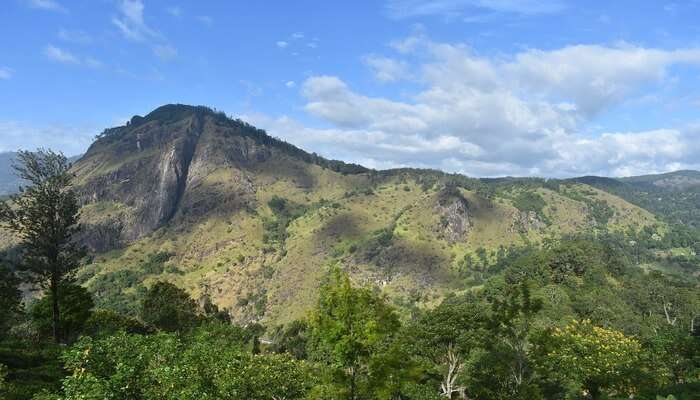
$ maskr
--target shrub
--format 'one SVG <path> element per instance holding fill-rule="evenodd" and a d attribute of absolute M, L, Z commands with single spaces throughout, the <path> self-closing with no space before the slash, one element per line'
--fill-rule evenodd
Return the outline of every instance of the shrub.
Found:
<path fill-rule="evenodd" d="M 199 321 L 196 304 L 185 291 L 170 283 L 160 281 L 147 290 L 142 300 L 140 314 L 142 320 L 148 324 L 158 329 L 166 331 L 175 331 L 186 330 L 196 325 Z"/>
<path fill-rule="evenodd" d="M 95 310 L 85 323 L 83 333 L 92 336 L 105 336 L 114 334 L 120 332 L 144 334 L 149 332 L 146 326 L 137 319 L 120 314 L 110 310 Z"/>
<path fill-rule="evenodd" d="M 59 321 L 59 329 L 61 333 L 61 337 L 70 342 L 76 339 L 78 335 L 82 332 L 85 323 L 91 315 L 91 310 L 94 306 L 92 298 L 89 292 L 82 286 L 66 283 L 62 283 L 59 287 L 58 295 L 60 308 Z M 30 308 L 29 313 L 33 325 L 40 335 L 48 337 L 52 334 L 52 294 L 50 293 L 33 303 Z"/>

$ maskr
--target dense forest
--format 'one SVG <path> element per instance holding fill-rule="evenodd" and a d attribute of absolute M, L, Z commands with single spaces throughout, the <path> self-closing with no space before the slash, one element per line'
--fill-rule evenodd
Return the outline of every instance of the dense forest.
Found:
<path fill-rule="evenodd" d="M 186 291 L 162 280 L 137 293 L 136 317 L 96 307 L 93 295 L 75 282 L 74 272 L 88 257 L 77 239 L 79 207 L 71 187 L 70 163 L 58 153 L 20 153 L 20 176 L 31 184 L 0 208 L 2 227 L 20 238 L 20 245 L 0 266 L 0 391 L 4 399 L 559 399 L 695 399 L 700 391 L 700 290 L 697 279 L 700 233 L 690 226 L 672 225 L 663 237 L 650 228 L 624 232 L 592 231 L 522 246 L 502 247 L 488 255 L 485 249 L 459 261 L 462 287 L 433 307 L 415 307 L 410 299 L 390 300 L 376 287 L 353 281 L 340 262 L 328 262 L 317 301 L 306 317 L 280 326 L 236 325 L 207 298 L 194 300 Z M 520 206 L 537 214 L 542 200 L 529 194 L 514 199 Z M 45 294 L 27 302 L 22 294 L 30 287 L 43 288 Z M 276 199 L 270 207 L 287 211 L 284 199 Z M 652 261 L 665 268 L 640 268 Z M 673 251 L 680 247 L 692 250 L 682 254 Z M 270 229 L 282 236 L 285 229 Z M 271 242 L 282 240 L 273 234 Z"/>

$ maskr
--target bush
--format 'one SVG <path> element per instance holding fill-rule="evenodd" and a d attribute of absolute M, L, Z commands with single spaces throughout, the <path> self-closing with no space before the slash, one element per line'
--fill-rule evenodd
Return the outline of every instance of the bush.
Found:
<path fill-rule="evenodd" d="M 75 340 L 82 331 L 85 323 L 91 315 L 91 310 L 94 306 L 91 294 L 84 287 L 68 283 L 62 283 L 59 287 L 58 296 L 59 310 L 59 329 L 61 337 L 68 342 Z M 29 312 L 32 324 L 40 335 L 47 337 L 52 335 L 52 309 L 53 295 L 50 293 L 35 302 L 31 305 Z"/>
<path fill-rule="evenodd" d="M 186 330 L 195 326 L 199 321 L 196 304 L 185 291 L 170 283 L 166 282 L 158 282 L 147 290 L 141 303 L 140 315 L 142 320 L 148 324 L 158 329 L 171 332 L 175 331 Z"/>
<path fill-rule="evenodd" d="M 164 333 L 149 336 L 120 334 L 98 340 L 85 336 L 65 355 L 66 369 L 73 373 L 63 382 L 66 398 L 97 399 L 228 399 L 235 400 L 284 398 L 289 400 L 305 398 L 313 379 L 306 365 L 286 355 L 252 355 L 243 351 L 238 339 L 240 332 L 218 324 L 218 328 L 196 329 L 193 334 L 183 336 Z"/>
<path fill-rule="evenodd" d="M 118 332 L 123 332 L 135 334 L 144 334 L 149 332 L 146 326 L 136 319 L 131 317 L 126 316 L 110 310 L 95 310 L 85 323 L 83 333 L 92 336 L 106 336 L 114 334 Z"/>

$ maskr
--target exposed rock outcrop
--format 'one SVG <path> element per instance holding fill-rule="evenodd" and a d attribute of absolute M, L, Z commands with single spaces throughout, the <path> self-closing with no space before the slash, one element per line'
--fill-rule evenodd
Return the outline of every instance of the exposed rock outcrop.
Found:
<path fill-rule="evenodd" d="M 546 224 L 540 220 L 536 212 L 534 211 L 515 211 L 512 215 L 511 225 L 509 229 L 511 233 L 512 232 L 516 232 L 524 234 L 531 230 L 539 231 L 545 228 Z"/>
<path fill-rule="evenodd" d="M 466 240 L 472 225 L 470 220 L 468 204 L 467 200 L 463 198 L 459 192 L 446 192 L 447 189 L 439 194 L 438 203 L 435 210 L 439 216 L 439 220 L 438 233 L 449 242 L 453 243 Z"/>

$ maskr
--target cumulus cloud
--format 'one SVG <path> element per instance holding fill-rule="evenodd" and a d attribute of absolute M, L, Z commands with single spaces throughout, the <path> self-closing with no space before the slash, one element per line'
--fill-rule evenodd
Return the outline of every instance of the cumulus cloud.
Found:
<path fill-rule="evenodd" d="M 371 68 L 374 75 L 377 80 L 384 83 L 397 81 L 398 80 L 404 79 L 410 76 L 408 64 L 404 61 L 397 60 L 386 57 L 374 55 L 364 57 L 364 63 Z"/>
<path fill-rule="evenodd" d="M 622 175 L 641 172 L 653 172 L 696 165 L 698 128 L 684 127 L 636 132 L 607 132 L 594 135 L 586 130 L 598 115 L 640 94 L 641 88 L 660 87 L 670 79 L 670 71 L 674 66 L 700 67 L 700 49 L 663 50 L 643 48 L 622 44 L 610 47 L 589 45 L 571 46 L 548 51 L 532 49 L 508 56 L 489 58 L 477 55 L 467 46 L 433 42 L 418 36 L 393 44 L 399 54 L 426 61 L 413 67 L 416 76 L 395 72 L 402 61 L 376 56 L 365 61 L 373 71 L 386 81 L 408 79 L 424 88 L 401 101 L 390 98 L 367 96 L 355 91 L 341 78 L 334 76 L 312 76 L 302 84 L 301 93 L 306 99 L 305 110 L 310 114 L 334 125 L 334 129 L 318 130 L 296 127 L 305 132 L 304 139 L 315 150 L 327 143 L 337 142 L 352 162 L 370 158 L 378 165 L 408 165 L 438 168 L 479 176 L 516 175 L 572 176 L 590 173 Z M 292 136 L 291 121 L 267 121 L 275 135 Z"/>
<path fill-rule="evenodd" d="M 287 47 L 289 43 L 285 41 L 277 41 L 276 43 L 277 47 L 281 48 L 285 48 Z"/>
<path fill-rule="evenodd" d="M 292 81 L 287 81 L 285 84 L 286 87 L 289 88 L 294 88 L 296 86 L 296 82 Z"/>

